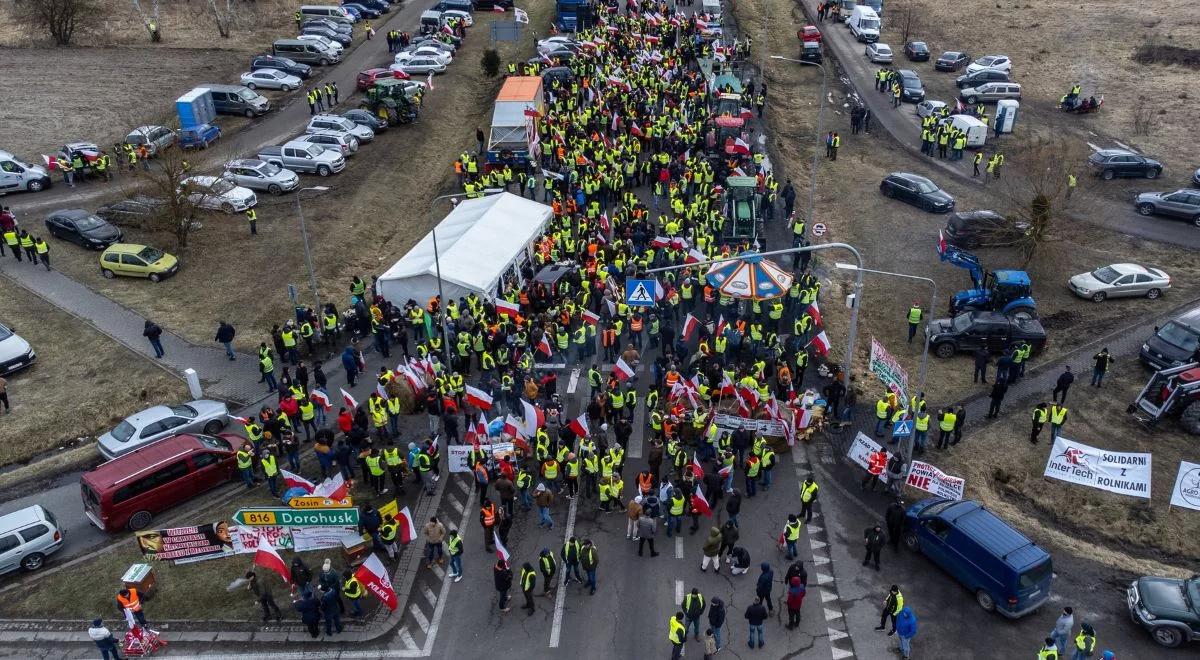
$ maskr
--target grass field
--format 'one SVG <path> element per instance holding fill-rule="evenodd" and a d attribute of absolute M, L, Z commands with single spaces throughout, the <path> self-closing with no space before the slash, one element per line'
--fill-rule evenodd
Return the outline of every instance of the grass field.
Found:
<path fill-rule="evenodd" d="M 34 367 L 8 377 L 12 413 L 0 416 L 0 466 L 21 462 L 44 452 L 65 450 L 78 443 L 90 443 L 94 437 L 130 413 L 157 402 L 185 397 L 188 392 L 183 382 L 99 332 L 23 289 L 7 282 L 0 289 L 0 306 L 5 324 L 11 326 L 34 347 L 38 356 Z"/>

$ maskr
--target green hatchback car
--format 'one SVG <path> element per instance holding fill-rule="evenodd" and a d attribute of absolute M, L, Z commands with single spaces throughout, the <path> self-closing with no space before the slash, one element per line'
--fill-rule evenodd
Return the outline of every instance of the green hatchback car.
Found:
<path fill-rule="evenodd" d="M 111 279 L 118 275 L 145 278 L 158 282 L 177 273 L 179 266 L 177 257 L 152 247 L 136 244 L 117 243 L 104 250 L 100 256 L 100 267 L 105 278 Z"/>

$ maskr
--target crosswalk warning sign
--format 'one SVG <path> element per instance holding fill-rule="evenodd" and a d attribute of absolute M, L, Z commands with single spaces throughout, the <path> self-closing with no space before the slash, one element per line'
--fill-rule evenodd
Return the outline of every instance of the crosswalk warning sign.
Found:
<path fill-rule="evenodd" d="M 653 306 L 655 302 L 654 294 L 655 284 L 653 280 L 636 280 L 632 279 L 627 281 L 626 292 L 626 304 L 633 306 Z"/>

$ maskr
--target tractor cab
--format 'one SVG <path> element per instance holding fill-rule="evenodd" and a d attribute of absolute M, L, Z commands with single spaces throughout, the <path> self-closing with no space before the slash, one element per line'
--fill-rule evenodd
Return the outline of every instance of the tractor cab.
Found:
<path fill-rule="evenodd" d="M 942 238 L 937 246 L 940 259 L 967 270 L 972 280 L 973 288 L 957 292 L 950 298 L 949 311 L 952 316 L 964 311 L 992 311 L 1003 312 L 1011 316 L 1030 318 L 1036 317 L 1036 304 L 1032 296 L 1031 280 L 1025 271 L 1003 269 L 992 271 L 984 269 L 977 256 L 946 243 Z"/>
<path fill-rule="evenodd" d="M 1200 434 L 1200 363 L 1192 363 L 1161 370 L 1154 373 L 1135 401 L 1128 407 L 1127 412 L 1133 415 L 1138 422 L 1147 427 L 1151 427 L 1164 417 L 1176 415 L 1180 415 L 1180 422 L 1186 431 L 1192 434 Z"/>
<path fill-rule="evenodd" d="M 748 241 L 753 243 L 756 237 L 758 225 L 758 211 L 760 196 L 757 191 L 757 181 L 754 177 L 742 176 L 728 176 L 726 180 L 724 212 L 726 220 L 721 234 L 726 243 Z"/>

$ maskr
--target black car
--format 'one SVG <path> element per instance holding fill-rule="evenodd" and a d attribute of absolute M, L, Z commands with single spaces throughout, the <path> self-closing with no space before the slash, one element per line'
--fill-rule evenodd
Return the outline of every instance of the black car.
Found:
<path fill-rule="evenodd" d="M 979 311 L 969 311 L 957 315 L 952 318 L 932 320 L 925 328 L 933 353 L 939 358 L 949 358 L 960 352 L 970 352 L 982 347 L 993 353 L 999 353 L 1018 343 L 1027 343 L 1031 346 L 1033 354 L 1039 354 L 1045 346 L 1047 338 L 1046 332 L 1038 319 L 1021 316 L 1010 316 L 1001 312 Z"/>
<path fill-rule="evenodd" d="M 1154 333 L 1143 344 L 1140 350 L 1140 357 L 1142 361 L 1156 369 L 1163 369 L 1187 363 L 1200 345 L 1200 309 L 1194 309 L 1174 318 L 1161 327 L 1155 326 Z"/>
<path fill-rule="evenodd" d="M 363 109 L 352 109 L 342 113 L 342 116 L 356 123 L 370 128 L 377 133 L 385 131 L 388 127 L 388 124 L 377 116 Z"/>
<path fill-rule="evenodd" d="M 495 7 L 499 7 L 505 9 L 511 9 L 514 5 L 513 0 L 475 0 L 474 5 L 476 9 L 491 9 Z"/>
<path fill-rule="evenodd" d="M 386 13 L 391 11 L 392 5 L 385 0 L 355 0 L 355 4 L 359 4 L 375 10 L 382 13 Z"/>
<path fill-rule="evenodd" d="M 971 87 L 977 87 L 986 83 L 993 82 L 1010 82 L 1009 73 L 998 69 L 982 69 L 973 73 L 965 74 L 956 78 L 956 86 L 960 89 Z"/>
<path fill-rule="evenodd" d="M 114 224 L 138 226 L 145 226 L 147 222 L 161 214 L 166 203 L 162 200 L 142 195 L 138 195 L 132 198 L 115 202 L 97 208 L 96 215 L 102 219 Z"/>
<path fill-rule="evenodd" d="M 904 201 L 930 212 L 948 212 L 954 209 L 954 199 L 930 180 L 922 176 L 910 173 L 896 172 L 888 175 L 880 184 L 880 192 L 888 197 Z"/>
<path fill-rule="evenodd" d="M 925 92 L 922 82 L 917 73 L 911 70 L 902 69 L 897 72 L 899 77 L 899 82 L 901 86 L 901 101 L 918 103 L 925 99 Z"/>
<path fill-rule="evenodd" d="M 266 68 L 278 70 L 287 74 L 296 76 L 302 79 L 308 79 L 311 75 L 311 68 L 309 65 L 296 62 L 288 58 L 265 54 L 253 57 L 250 64 L 250 69 L 253 71 Z"/>
<path fill-rule="evenodd" d="M 344 3 L 343 6 L 352 9 L 358 13 L 362 19 L 366 19 L 371 20 L 379 18 L 382 14 L 382 11 L 364 4 L 362 3 L 355 2 L 353 3 Z"/>
<path fill-rule="evenodd" d="M 1007 218 L 993 211 L 987 210 L 972 211 L 955 213 L 950 215 L 942 234 L 948 244 L 965 249 L 1011 246 L 1022 238 L 1030 229 L 1030 223 L 1020 218 Z"/>
<path fill-rule="evenodd" d="M 1105 180 L 1110 180 L 1116 177 L 1143 177 L 1149 179 L 1157 178 L 1162 172 L 1163 167 L 1160 162 L 1130 151 L 1119 149 L 1103 149 L 1094 152 L 1088 159 L 1088 165 Z"/>
<path fill-rule="evenodd" d="M 340 44 L 344 47 L 351 45 L 352 39 L 349 34 L 335 31 L 324 27 L 314 26 L 302 28 L 301 35 L 309 35 L 322 36 Z"/>
<path fill-rule="evenodd" d="M 110 223 L 83 209 L 64 209 L 54 211 L 46 216 L 45 223 L 48 231 L 53 237 L 69 241 L 90 249 L 102 250 L 113 244 L 121 241 L 123 236 L 121 231 Z"/>
<path fill-rule="evenodd" d="M 1150 632 L 1155 642 L 1164 647 L 1175 648 L 1186 642 L 1200 639 L 1200 576 L 1194 576 L 1186 580 L 1158 577 L 1141 577 L 1134 581 L 1127 590 L 1126 600 L 1131 618 L 1142 627 Z M 1185 481 L 1178 487 L 1188 494 L 1184 497 L 1194 497 L 1198 487 L 1193 472 L 1183 477 Z"/>
<path fill-rule="evenodd" d="M 928 61 L 930 58 L 930 52 L 925 42 L 921 41 L 911 41 L 905 44 L 904 49 L 905 56 L 911 61 Z"/>
<path fill-rule="evenodd" d="M 557 81 L 562 85 L 567 86 L 574 80 L 575 76 L 573 71 L 568 67 L 551 67 L 541 71 L 540 76 L 547 81 Z"/>
<path fill-rule="evenodd" d="M 944 71 L 956 71 L 966 66 L 971 62 L 971 58 L 968 53 L 956 51 L 946 51 L 936 60 L 934 66 L 935 70 Z"/>

